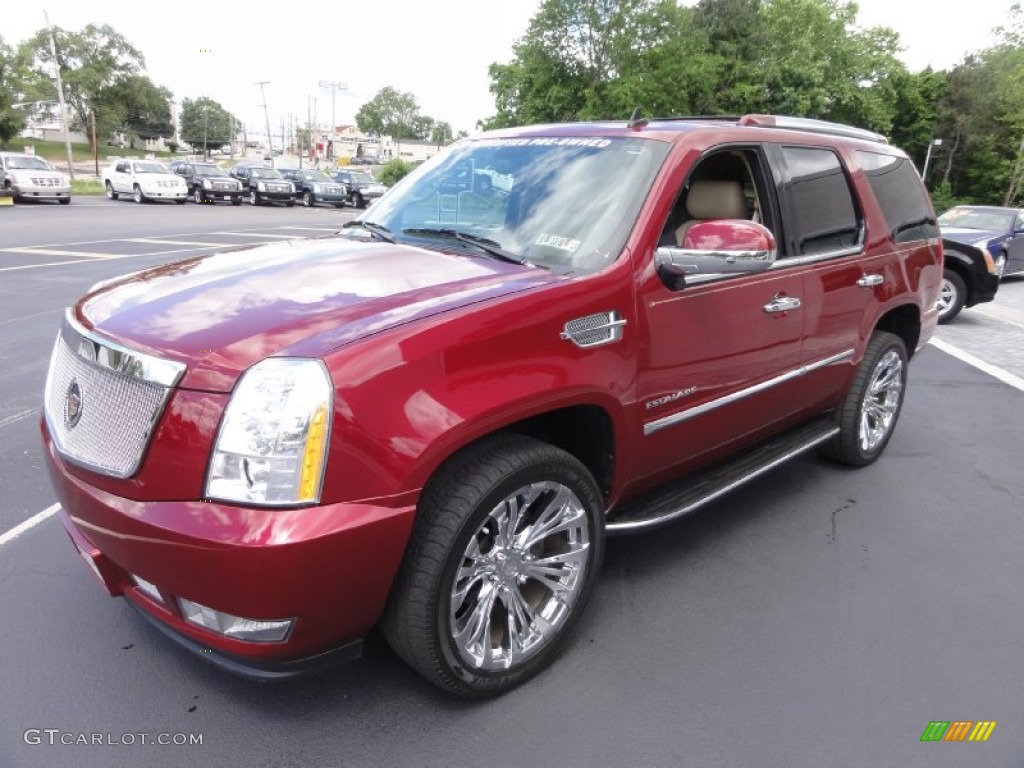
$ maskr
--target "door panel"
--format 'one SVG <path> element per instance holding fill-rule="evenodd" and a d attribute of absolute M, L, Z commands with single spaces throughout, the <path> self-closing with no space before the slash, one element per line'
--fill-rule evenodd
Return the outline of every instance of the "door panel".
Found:
<path fill-rule="evenodd" d="M 801 298 L 802 277 L 795 269 L 727 279 L 670 291 L 655 277 L 641 295 L 643 322 L 650 330 L 649 343 L 640 364 L 639 403 L 644 430 L 639 465 L 646 475 L 658 474 L 786 418 L 800 409 L 799 377 L 787 378 L 799 370 L 803 316 L 801 308 L 771 313 L 765 309 L 776 297 Z"/>

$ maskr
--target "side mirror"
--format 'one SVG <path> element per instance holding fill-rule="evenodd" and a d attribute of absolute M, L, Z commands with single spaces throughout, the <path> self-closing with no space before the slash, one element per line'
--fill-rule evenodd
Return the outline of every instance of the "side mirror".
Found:
<path fill-rule="evenodd" d="M 655 264 L 659 274 L 670 285 L 678 283 L 678 278 L 688 276 L 718 274 L 736 274 L 760 272 L 770 268 L 776 257 L 776 241 L 770 230 L 760 224 L 747 220 L 733 219 L 703 221 L 693 225 L 688 231 L 681 247 L 662 246 L 655 250 Z"/>

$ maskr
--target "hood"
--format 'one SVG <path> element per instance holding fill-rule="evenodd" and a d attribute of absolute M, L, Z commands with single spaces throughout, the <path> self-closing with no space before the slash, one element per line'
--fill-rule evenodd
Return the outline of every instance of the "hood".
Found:
<path fill-rule="evenodd" d="M 956 242 L 973 245 L 1002 237 L 1006 233 L 998 230 L 985 230 L 969 228 L 941 227 L 941 233 L 942 237 L 947 238 Z"/>
<path fill-rule="evenodd" d="M 229 391 L 240 373 L 263 358 L 276 355 L 322 356 L 332 349 L 380 331 L 455 308 L 564 279 L 543 270 L 466 255 L 453 255 L 405 245 L 358 242 L 340 236 L 310 240 L 293 240 L 255 248 L 239 249 L 153 268 L 102 284 L 75 305 L 77 321 L 126 347 L 187 364 L 181 387 L 213 391 Z"/>

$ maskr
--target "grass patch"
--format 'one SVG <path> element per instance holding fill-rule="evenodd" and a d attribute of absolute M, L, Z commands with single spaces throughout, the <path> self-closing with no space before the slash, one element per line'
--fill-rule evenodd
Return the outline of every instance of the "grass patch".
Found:
<path fill-rule="evenodd" d="M 23 152 L 26 146 L 34 146 L 36 155 L 45 158 L 59 167 L 67 164 L 65 142 L 39 140 L 22 137 L 18 137 L 9 141 L 5 151 Z M 144 149 L 134 149 L 100 145 L 99 150 L 99 161 L 101 166 L 107 164 L 106 156 L 143 157 L 152 152 Z M 88 144 L 71 143 L 73 163 L 84 163 L 93 161 L 93 156 Z M 173 157 L 172 153 L 155 151 L 151 153 L 159 160 L 168 160 Z"/>
<path fill-rule="evenodd" d="M 98 179 L 84 178 L 75 178 L 72 182 L 72 195 L 101 195 L 105 193 L 104 185 Z"/>

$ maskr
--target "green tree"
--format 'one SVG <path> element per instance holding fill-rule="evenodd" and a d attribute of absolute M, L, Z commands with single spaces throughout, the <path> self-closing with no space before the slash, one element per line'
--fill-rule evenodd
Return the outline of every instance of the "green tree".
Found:
<path fill-rule="evenodd" d="M 411 93 L 401 92 L 390 86 L 385 86 L 370 101 L 363 104 L 356 114 L 356 123 L 359 130 L 369 135 L 384 136 L 391 136 L 396 139 L 417 139 L 417 120 L 421 118 L 417 101 Z"/>
<path fill-rule="evenodd" d="M 895 89 L 892 78 L 906 69 L 898 59 L 899 39 L 897 32 L 883 27 L 861 29 L 856 26 L 857 5 L 839 0 L 771 0 L 764 5 L 763 17 L 767 39 L 763 63 L 766 74 L 766 110 L 775 113 L 840 121 L 888 133 L 893 122 Z"/>
<path fill-rule="evenodd" d="M 453 129 L 449 122 L 439 121 L 432 126 L 430 133 L 430 140 L 439 148 L 452 142 L 453 138 Z"/>
<path fill-rule="evenodd" d="M 26 99 L 26 86 L 29 74 L 25 57 L 5 43 L 0 36 L 0 147 L 6 148 L 9 141 L 20 133 L 27 124 L 26 107 L 14 106 Z"/>
<path fill-rule="evenodd" d="M 378 173 L 378 178 L 382 184 L 390 187 L 398 182 L 414 169 L 415 166 L 405 160 L 396 157 L 385 163 Z"/>
<path fill-rule="evenodd" d="M 90 110 L 98 103 L 103 92 L 129 76 L 140 74 L 145 67 L 143 55 L 125 38 L 108 25 L 90 24 L 78 32 L 54 28 L 57 61 L 60 69 L 65 98 L 73 118 L 72 124 L 84 130 L 89 123 Z M 49 29 L 43 29 L 22 44 L 22 53 L 31 63 L 38 99 L 56 99 L 56 87 L 53 79 L 54 61 L 51 53 Z"/>
<path fill-rule="evenodd" d="M 209 147 L 218 147 L 233 141 L 239 121 L 217 101 L 204 96 L 195 99 L 183 98 L 180 119 L 180 131 L 182 139 L 194 147 L 203 146 L 204 155 Z"/>
<path fill-rule="evenodd" d="M 94 103 L 98 130 L 104 136 L 116 130 L 130 135 L 134 147 L 134 136 L 148 141 L 159 137 L 168 138 L 173 134 L 173 127 L 170 103 L 172 95 L 168 89 L 156 86 L 146 75 L 128 75 L 118 79 L 115 83 L 100 90 Z"/>

